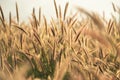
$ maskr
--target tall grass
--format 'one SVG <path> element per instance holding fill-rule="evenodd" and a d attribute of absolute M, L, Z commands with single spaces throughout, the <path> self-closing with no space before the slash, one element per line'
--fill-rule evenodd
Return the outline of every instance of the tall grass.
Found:
<path fill-rule="evenodd" d="M 39 10 L 39 17 L 36 17 L 35 13 L 35 9 L 33 9 L 32 20 L 31 18 L 29 24 L 24 23 L 26 22 L 20 23 L 19 13 L 18 10 L 19 8 L 16 2 L 16 14 L 17 20 L 15 20 L 12 16 L 11 12 L 10 11 L 9 18 L 9 22 L 6 20 L 1 6 L 0 9 L 0 80 L 35 80 L 120 80 L 120 21 L 116 21 L 116 18 L 111 18 L 107 23 L 104 19 L 104 17 L 101 17 L 97 14 L 89 12 L 79 7 L 75 8 L 79 11 L 78 12 L 72 15 L 68 16 L 66 16 L 67 12 L 67 9 L 69 9 L 69 3 L 66 3 L 65 7 L 64 12 L 61 11 L 61 7 L 57 5 L 56 1 L 54 0 L 54 4 L 56 13 L 57 20 L 53 19 L 52 17 L 49 25 L 48 23 L 45 16 L 41 16 L 41 7 Z M 76 16 L 79 14 L 84 14 L 89 17 L 83 19 L 82 21 Z M 115 12 L 120 13 L 120 9 L 113 4 L 112 4 L 115 11 Z"/>

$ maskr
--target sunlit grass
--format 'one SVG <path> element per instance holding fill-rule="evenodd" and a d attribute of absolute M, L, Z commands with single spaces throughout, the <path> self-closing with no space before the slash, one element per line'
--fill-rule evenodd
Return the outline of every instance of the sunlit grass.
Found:
<path fill-rule="evenodd" d="M 97 14 L 89 12 L 83 9 L 78 7 L 76 8 L 78 12 L 72 15 L 68 16 L 66 16 L 67 12 L 67 9 L 69 9 L 69 2 L 68 4 L 67 2 L 63 13 L 61 10 L 61 7 L 56 4 L 55 0 L 54 1 L 55 8 L 57 20 L 53 18 L 52 17 L 50 23 L 47 22 L 46 17 L 41 15 L 41 9 L 39 9 L 39 17 L 36 17 L 35 13 L 35 9 L 33 9 L 33 13 L 29 23 L 23 22 L 24 23 L 19 22 L 19 7 L 16 3 L 16 21 L 13 17 L 12 19 L 12 15 L 10 12 L 9 21 L 5 20 L 3 11 L 1 7 L 0 8 L 1 15 L 0 16 L 0 80 L 37 80 L 91 80 L 119 80 L 120 78 L 120 21 L 116 21 L 116 18 L 113 16 L 108 22 L 102 17 L 101 17 Z M 82 22 L 77 16 L 80 14 L 84 14 L 88 17 L 82 20 Z M 114 3 L 113 8 L 116 12 L 120 14 L 120 9 L 115 7 Z"/>

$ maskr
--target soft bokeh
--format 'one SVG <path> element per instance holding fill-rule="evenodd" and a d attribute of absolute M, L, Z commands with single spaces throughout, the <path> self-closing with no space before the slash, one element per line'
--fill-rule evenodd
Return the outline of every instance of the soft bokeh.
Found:
<path fill-rule="evenodd" d="M 9 11 L 10 12 L 13 14 L 11 15 L 15 17 L 16 13 L 15 8 L 15 2 L 17 2 L 19 7 L 20 20 L 24 21 L 28 19 L 28 17 L 30 17 L 32 12 L 33 6 L 36 10 L 36 15 L 38 12 L 39 7 L 43 8 L 42 9 L 42 14 L 44 14 L 46 16 L 47 20 L 50 20 L 51 16 L 54 17 L 55 17 L 55 12 L 54 7 L 53 0 L 0 0 L 0 5 L 2 6 L 4 13 L 7 19 L 9 15 Z M 56 0 L 56 1 L 59 6 L 60 4 L 63 11 L 64 7 L 64 6 L 66 2 L 69 2 L 70 6 L 69 4 L 69 11 L 67 12 L 73 12 L 76 10 L 72 10 L 76 7 L 74 6 L 79 6 L 84 8 L 90 11 L 94 11 L 100 14 L 101 15 L 103 15 L 103 11 L 105 13 L 105 17 L 108 18 L 110 18 L 111 13 L 113 12 L 112 3 L 113 2 L 114 4 L 119 6 L 120 0 Z"/>

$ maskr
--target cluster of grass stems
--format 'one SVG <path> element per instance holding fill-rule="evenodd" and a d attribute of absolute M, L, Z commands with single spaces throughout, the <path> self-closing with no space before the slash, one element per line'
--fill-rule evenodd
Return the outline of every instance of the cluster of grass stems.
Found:
<path fill-rule="evenodd" d="M 9 15 L 9 22 L 5 19 L 3 11 L 1 7 L 0 8 L 0 80 L 120 80 L 120 21 L 117 21 L 115 17 L 114 17 L 107 21 L 103 18 L 105 17 L 100 17 L 98 14 L 87 11 L 81 8 L 77 7 L 77 11 L 76 13 L 72 15 L 66 16 L 69 4 L 70 3 L 66 3 L 65 8 L 63 13 L 62 14 L 61 7 L 56 4 L 55 0 L 54 1 L 54 3 L 56 14 L 57 19 L 51 18 L 50 23 L 47 22 L 46 17 L 41 15 L 41 7 L 39 10 L 39 17 L 36 17 L 35 13 L 35 9 L 33 9 L 32 17 L 29 22 L 30 23 L 20 22 L 19 19 L 18 5 L 16 3 L 16 19 L 12 18 L 11 12 Z M 120 14 L 120 8 L 116 7 L 113 3 L 113 8 L 116 13 Z M 78 16 L 80 14 L 84 14 L 88 17 L 86 17 L 81 20 Z"/>

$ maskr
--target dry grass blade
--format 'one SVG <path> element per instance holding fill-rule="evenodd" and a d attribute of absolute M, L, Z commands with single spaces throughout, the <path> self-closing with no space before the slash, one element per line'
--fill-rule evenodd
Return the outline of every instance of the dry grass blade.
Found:
<path fill-rule="evenodd" d="M 19 24 L 19 17 L 18 6 L 16 2 L 16 9 L 17 21 Z"/>
<path fill-rule="evenodd" d="M 65 21 L 66 14 L 68 7 L 69 3 L 67 1 L 64 11 L 64 19 Z"/>
<path fill-rule="evenodd" d="M 58 11 L 56 1 L 54 0 L 54 4 L 56 13 L 56 17 L 58 18 Z"/>
<path fill-rule="evenodd" d="M 5 20 L 2 8 L 0 5 L 0 11 L 2 16 L 3 22 Z"/>
<path fill-rule="evenodd" d="M 77 7 L 78 11 L 83 13 L 89 16 L 97 26 L 98 26 L 99 30 L 104 30 L 105 27 L 103 23 L 99 17 L 97 17 L 99 16 L 94 13 L 92 14 L 87 11 L 84 9 Z"/>

